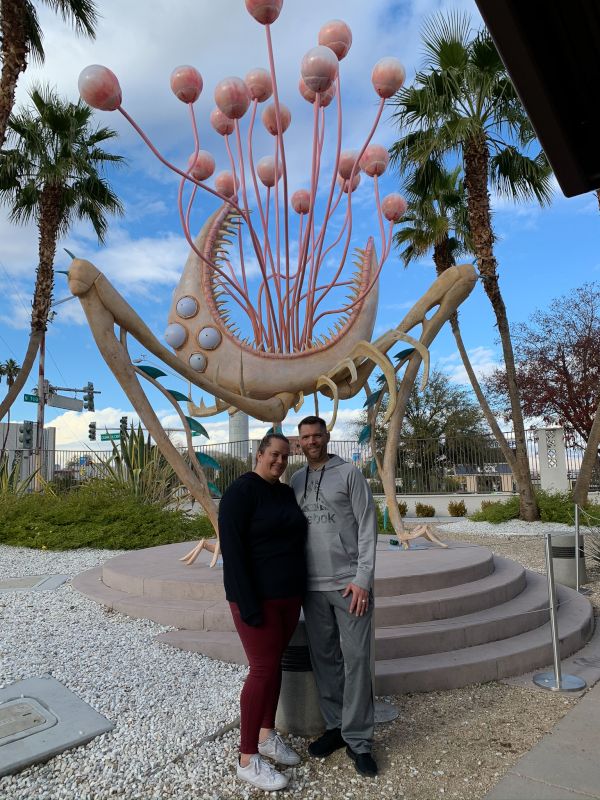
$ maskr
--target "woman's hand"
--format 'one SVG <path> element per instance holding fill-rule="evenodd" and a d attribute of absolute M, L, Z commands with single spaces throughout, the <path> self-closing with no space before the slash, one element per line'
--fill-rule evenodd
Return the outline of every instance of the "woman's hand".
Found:
<path fill-rule="evenodd" d="M 346 588 L 342 594 L 342 597 L 347 597 L 351 592 L 352 598 L 349 610 L 349 614 L 355 614 L 360 617 L 364 615 L 368 609 L 369 597 L 369 592 L 353 583 L 350 583 Z"/>

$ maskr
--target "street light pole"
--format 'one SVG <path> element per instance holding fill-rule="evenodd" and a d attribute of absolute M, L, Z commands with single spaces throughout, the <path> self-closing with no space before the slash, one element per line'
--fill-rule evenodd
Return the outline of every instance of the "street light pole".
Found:
<path fill-rule="evenodd" d="M 38 398 L 36 442 L 37 466 L 39 478 L 43 477 L 45 472 L 44 443 L 44 419 L 46 398 L 45 379 L 45 344 L 46 332 L 44 331 L 40 342 L 38 368 Z M 41 483 L 38 479 L 35 483 Z"/>

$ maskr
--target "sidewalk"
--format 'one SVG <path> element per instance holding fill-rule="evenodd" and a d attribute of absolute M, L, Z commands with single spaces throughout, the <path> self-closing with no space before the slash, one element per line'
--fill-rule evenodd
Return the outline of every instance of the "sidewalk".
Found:
<path fill-rule="evenodd" d="M 528 753 L 515 764 L 484 800 L 600 800 L 600 682 L 595 687 L 585 693 L 578 704 Z M 599 635 L 597 630 L 589 644 L 579 652 L 563 663 L 563 673 L 580 674 L 591 685 L 598 680 L 600 673 Z M 577 665 L 578 658 L 588 661 L 588 666 Z"/>

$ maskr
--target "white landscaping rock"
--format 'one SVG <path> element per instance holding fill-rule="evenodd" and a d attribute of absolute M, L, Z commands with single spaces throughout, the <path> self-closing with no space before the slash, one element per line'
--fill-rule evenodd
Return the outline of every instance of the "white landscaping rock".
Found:
<path fill-rule="evenodd" d="M 574 526 L 558 523 L 528 522 L 517 520 L 496 524 L 488 522 L 475 522 L 465 518 L 455 522 L 437 525 L 436 530 L 451 532 L 458 535 L 461 533 L 504 537 L 509 536 L 544 536 L 547 532 L 574 533 Z"/>
<path fill-rule="evenodd" d="M 64 752 L 50 761 L 0 779 L 0 797 L 15 800 L 69 798 L 102 800 L 111 797 L 138 798 L 221 797 L 220 786 L 234 781 L 235 754 L 239 731 L 234 729 L 228 737 L 231 747 L 227 753 L 221 743 L 203 743 L 206 737 L 235 722 L 239 713 L 239 696 L 246 669 L 156 643 L 153 638 L 167 628 L 150 621 L 134 619 L 107 610 L 65 585 L 53 591 L 0 593 L 0 688 L 26 678 L 51 674 L 84 701 L 116 724 L 115 729 L 84 746 Z M 79 551 L 55 552 L 0 546 L 0 578 L 59 573 L 73 576 L 116 555 L 116 551 Z M 177 767 L 175 760 L 185 761 L 185 768 Z"/>

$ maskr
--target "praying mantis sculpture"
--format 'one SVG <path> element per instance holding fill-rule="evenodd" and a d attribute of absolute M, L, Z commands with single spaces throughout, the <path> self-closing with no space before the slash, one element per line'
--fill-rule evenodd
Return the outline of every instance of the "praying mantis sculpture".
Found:
<path fill-rule="evenodd" d="M 312 144 L 308 187 L 290 192 L 285 146 L 292 115 L 279 96 L 270 27 L 281 11 L 283 0 L 246 0 L 247 11 L 265 28 L 269 69 L 252 69 L 243 80 L 234 76 L 220 81 L 214 91 L 216 105 L 209 122 L 223 140 L 230 168 L 217 174 L 211 187 L 207 182 L 215 172 L 215 158 L 202 148 L 194 106 L 203 88 L 202 75 L 192 66 L 177 67 L 171 75 L 171 89 L 188 106 L 194 147 L 185 167 L 167 161 L 123 107 L 119 80 L 108 68 L 96 65 L 85 68 L 79 78 L 80 95 L 91 107 L 123 114 L 161 162 L 179 176 L 178 208 L 190 254 L 172 300 L 165 336 L 166 348 L 99 270 L 88 261 L 74 259 L 69 270 L 69 289 L 80 299 L 99 350 L 175 473 L 208 515 L 217 533 L 217 545 L 201 541 L 183 560 L 191 564 L 204 546 L 213 551 L 213 566 L 219 555 L 217 513 L 205 473 L 192 448 L 192 432 L 204 430 L 197 420 L 234 407 L 271 424 L 282 423 L 291 407 L 298 411 L 307 395 L 321 393 L 334 401 L 330 429 L 335 422 L 339 400 L 351 398 L 366 387 L 375 413 L 385 391 L 390 394 L 385 419 L 400 419 L 421 363 L 426 381 L 429 358 L 427 349 L 444 323 L 472 290 L 477 277 L 471 264 L 452 267 L 439 277 L 398 326 L 372 341 L 378 298 L 379 275 L 391 250 L 393 227 L 406 211 L 406 202 L 396 192 L 380 199 L 378 180 L 388 167 L 388 150 L 372 141 L 386 101 L 401 87 L 406 73 L 397 58 L 384 58 L 375 65 L 370 79 L 380 99 L 373 124 L 358 150 L 341 150 L 343 120 L 339 63 L 349 51 L 353 37 L 347 24 L 335 19 L 321 27 L 317 46 L 308 51 L 301 62 L 300 93 L 312 107 Z M 128 354 L 128 335 L 188 381 L 216 398 L 212 405 L 197 404 L 180 392 L 165 389 L 157 379 L 165 374 L 155 368 L 135 365 Z M 353 219 L 352 199 L 363 175 L 373 180 L 375 216 L 379 230 L 379 243 L 371 236 L 363 249 L 351 250 Z M 140 378 L 150 382 L 174 405 L 186 433 L 188 459 L 172 445 L 143 390 Z M 261 114 L 262 123 L 273 139 L 272 151 L 256 161 L 253 144 L 259 106 L 272 98 Z M 218 201 L 194 239 L 192 219 L 201 191 Z M 336 133 L 332 168 L 326 169 L 325 133 L 329 117 L 333 115 Z M 389 506 L 395 505 L 395 478 L 377 462 Z M 383 374 L 384 386 L 375 400 L 366 383 L 376 366 Z M 404 544 L 411 537 L 403 530 L 401 517 L 392 514 L 391 522 Z M 408 344 L 393 364 L 387 353 L 399 340 Z M 244 148 L 240 121 L 249 115 Z M 325 174 L 326 192 L 316 199 Z M 178 403 L 187 401 L 187 416 Z"/>

